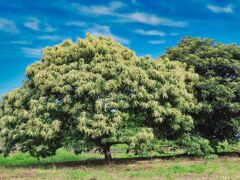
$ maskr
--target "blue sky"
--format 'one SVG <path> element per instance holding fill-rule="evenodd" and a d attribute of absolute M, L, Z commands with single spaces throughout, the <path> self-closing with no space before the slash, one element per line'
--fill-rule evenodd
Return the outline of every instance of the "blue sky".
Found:
<path fill-rule="evenodd" d="M 111 36 L 117 41 L 136 51 L 138 56 L 149 55 L 155 58 L 164 53 L 165 48 L 174 46 L 182 37 L 188 35 L 196 37 L 207 37 L 215 39 L 217 42 L 228 43 L 240 43 L 240 0 L 234 0 L 230 1 L 224 0 L 124 0 L 118 1 L 98 0 L 56 0 L 10 0 L 0 0 L 0 96 L 13 88 L 19 87 L 24 79 L 24 73 L 27 66 L 41 58 L 41 49 L 47 46 L 51 46 L 59 43 L 65 39 L 71 39 L 75 42 L 78 37 L 83 38 L 88 31 L 97 37 L 100 34 L 107 36 Z"/>

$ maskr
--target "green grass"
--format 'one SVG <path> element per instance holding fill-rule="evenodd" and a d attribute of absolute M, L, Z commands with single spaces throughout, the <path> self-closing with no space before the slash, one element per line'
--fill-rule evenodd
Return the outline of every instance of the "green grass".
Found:
<path fill-rule="evenodd" d="M 0 179 L 76 179 L 93 179 L 102 180 L 134 179 L 138 180 L 145 179 L 223 179 L 240 179 L 240 158 L 219 158 L 211 159 L 195 158 L 191 159 L 183 158 L 173 158 L 169 160 L 154 159 L 152 160 L 139 160 L 127 161 L 109 164 L 102 164 L 98 165 L 93 162 L 92 164 L 73 166 L 66 162 L 89 160 L 89 159 L 94 160 L 103 159 L 103 155 L 96 153 L 84 153 L 80 155 L 76 155 L 65 149 L 59 149 L 56 155 L 52 157 L 41 159 L 40 165 L 35 158 L 32 158 L 29 154 L 15 153 L 6 158 L 0 155 Z M 125 154 L 126 146 L 119 145 L 112 148 L 114 158 L 126 158 L 135 157 L 133 154 Z M 43 163 L 58 163 L 60 162 L 65 163 L 60 167 L 53 164 L 47 166 Z M 37 164 L 37 166 L 32 166 Z"/>
<path fill-rule="evenodd" d="M 97 153 L 95 154 L 84 153 L 80 155 L 76 155 L 73 153 L 64 149 L 59 149 L 56 154 L 55 156 L 50 157 L 42 159 L 40 159 L 40 163 L 52 163 L 59 162 L 76 161 L 80 161 L 90 159 L 100 159 L 104 157 Z M 37 159 L 32 157 L 27 153 L 22 153 L 18 152 L 10 155 L 8 157 L 4 158 L 3 155 L 0 155 L 0 167 L 3 166 L 13 166 L 11 165 L 18 166 L 24 166 L 29 165 L 38 164 L 38 163 Z"/>
<path fill-rule="evenodd" d="M 103 159 L 103 155 L 97 152 L 98 153 L 83 153 L 79 155 L 77 155 L 63 148 L 62 148 L 57 151 L 56 155 L 51 157 L 40 159 L 40 163 L 52 163 L 61 162 L 80 161 L 92 159 Z M 17 153 L 10 154 L 9 156 L 5 158 L 0 153 L 0 167 L 5 166 L 24 166 L 36 164 L 39 164 L 36 158 L 31 157 L 30 154 L 17 152 Z M 113 157 L 114 158 L 126 158 L 137 157 L 132 154 L 125 154 L 127 146 L 125 145 L 117 145 L 112 147 Z"/>
<path fill-rule="evenodd" d="M 25 167 L 0 167 L 0 179 L 15 179 L 19 178 L 26 179 L 91 179 L 114 179 L 160 179 L 173 179 L 177 178 L 182 179 L 188 178 L 189 179 L 199 179 L 203 178 L 214 179 L 230 179 L 240 179 L 240 159 L 238 158 L 220 159 L 222 158 L 211 160 L 201 159 L 193 160 L 189 159 L 181 158 L 180 159 L 162 160 L 158 159 L 152 160 L 138 161 L 134 161 L 130 163 L 114 164 L 109 164 L 95 165 L 93 164 L 85 166 L 83 165 L 75 167 L 68 166 L 58 167 L 51 166 L 49 167 L 42 166 L 32 167 L 31 166 Z M 84 155 L 81 159 L 85 159 Z M 64 160 L 60 161 L 63 162 Z"/>

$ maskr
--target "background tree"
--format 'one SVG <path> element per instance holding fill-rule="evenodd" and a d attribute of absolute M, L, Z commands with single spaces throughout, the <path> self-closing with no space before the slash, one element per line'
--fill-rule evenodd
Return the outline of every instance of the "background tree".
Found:
<path fill-rule="evenodd" d="M 5 154 L 8 154 L 15 144 L 19 144 L 22 151 L 29 151 L 34 157 L 44 157 L 54 154 L 57 148 L 64 146 L 72 147 L 76 153 L 86 151 L 95 146 L 100 147 L 107 160 L 111 159 L 110 147 L 115 144 L 124 143 L 139 154 L 153 139 L 177 139 L 193 128 L 193 120 L 189 114 L 196 109 L 196 101 L 192 93 L 192 86 L 198 75 L 186 70 L 186 66 L 178 62 L 171 62 L 166 59 L 160 62 L 147 58 L 138 58 L 134 52 L 108 38 L 101 37 L 96 38 L 88 34 L 86 39 L 81 39 L 74 43 L 70 41 L 65 41 L 59 45 L 47 48 L 43 50 L 44 55 L 40 61 L 33 64 L 27 68 L 26 73 L 27 78 L 22 87 L 4 96 L 0 106 L 0 132 L 4 139 Z"/>
<path fill-rule="evenodd" d="M 200 78 L 198 82 L 195 86 L 195 95 L 199 102 L 203 103 L 203 107 L 199 113 L 195 114 L 194 119 L 196 119 L 195 127 L 197 132 L 200 132 L 200 135 L 207 138 L 213 142 L 226 139 L 232 139 L 240 129 L 240 76 L 239 78 L 240 70 L 240 48 L 233 44 L 231 45 L 216 44 L 213 40 L 197 38 L 187 37 L 180 41 L 176 47 L 169 48 L 164 56 L 174 61 L 179 61 L 187 64 L 188 68 L 194 68 L 196 73 L 200 74 Z"/>

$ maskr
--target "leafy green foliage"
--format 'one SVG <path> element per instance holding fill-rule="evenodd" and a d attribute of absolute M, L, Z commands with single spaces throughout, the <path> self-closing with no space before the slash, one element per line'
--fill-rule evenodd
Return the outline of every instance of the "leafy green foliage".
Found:
<path fill-rule="evenodd" d="M 202 136 L 214 142 L 233 138 L 240 129 L 240 76 L 239 78 L 240 70 L 240 48 L 235 45 L 230 45 L 216 44 L 213 40 L 188 37 L 186 37 L 181 41 L 179 42 L 177 46 L 173 48 L 169 48 L 164 56 L 174 61 L 179 61 L 187 64 L 188 68 L 194 68 L 196 73 L 200 74 L 200 78 L 198 82 L 195 86 L 195 96 L 202 105 L 202 109 L 194 115 L 195 123 L 195 130 Z"/>
<path fill-rule="evenodd" d="M 96 38 L 88 34 L 86 39 L 81 39 L 74 43 L 68 40 L 56 46 L 47 48 L 43 50 L 44 55 L 40 61 L 29 66 L 26 71 L 27 78 L 22 87 L 5 95 L 0 105 L 0 133 L 4 140 L 4 152 L 6 156 L 17 143 L 23 152 L 28 152 L 35 157 L 44 157 L 54 154 L 59 147 L 66 146 L 71 147 L 77 154 L 96 146 L 102 148 L 106 159 L 111 159 L 110 147 L 115 144 L 127 144 L 135 150 L 137 154 L 142 154 L 141 150 L 148 146 L 153 138 L 179 139 L 183 134 L 192 130 L 193 126 L 193 119 L 189 114 L 197 109 L 196 101 L 192 93 L 192 86 L 199 76 L 190 71 L 186 71 L 186 66 L 178 62 L 171 62 L 166 59 L 162 61 L 154 61 L 149 58 L 138 58 L 134 52 L 108 38 L 101 37 Z"/>
<path fill-rule="evenodd" d="M 240 143 L 238 142 L 228 142 L 226 139 L 225 141 L 219 142 L 218 143 L 216 147 L 216 151 L 219 153 L 223 153 L 222 152 L 224 153 L 233 152 L 238 152 L 240 148 Z"/>
<path fill-rule="evenodd" d="M 1 135 L 4 139 L 5 145 L 4 143 L 3 153 L 6 155 L 14 148 L 16 144 L 21 144 L 20 148 L 22 152 L 29 152 L 32 156 L 37 157 L 46 157 L 55 154 L 55 150 L 61 146 L 61 131 L 60 126 L 61 122 L 57 118 L 51 119 L 50 114 L 56 113 L 58 108 L 55 104 L 50 102 L 46 103 L 44 97 L 39 97 L 38 94 L 31 94 L 36 91 L 30 91 L 30 89 L 21 88 L 13 91 L 7 94 L 3 99 L 1 103 L 1 119 L 0 123 L 1 131 Z"/>
<path fill-rule="evenodd" d="M 190 155 L 199 156 L 206 156 L 214 152 L 212 147 L 210 145 L 209 140 L 203 138 L 198 136 L 188 135 L 186 135 L 178 142 L 180 146 L 186 149 L 186 153 Z"/>
<path fill-rule="evenodd" d="M 130 149 L 133 149 L 136 155 L 144 156 L 149 155 L 149 149 L 150 151 L 153 143 L 154 136 L 151 130 L 152 129 L 144 129 L 144 131 L 140 132 L 135 136 L 134 136 L 132 140 L 131 139 Z"/>

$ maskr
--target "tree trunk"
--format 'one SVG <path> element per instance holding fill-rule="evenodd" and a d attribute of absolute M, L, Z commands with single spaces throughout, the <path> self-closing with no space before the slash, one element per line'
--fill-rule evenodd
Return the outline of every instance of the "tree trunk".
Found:
<path fill-rule="evenodd" d="M 103 145 L 103 149 L 105 157 L 105 160 L 109 161 L 112 160 L 111 152 L 110 149 L 110 145 Z"/>

